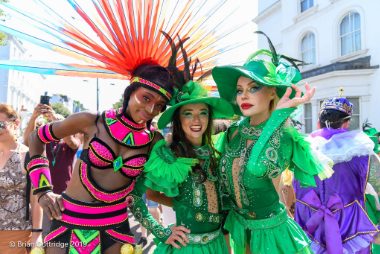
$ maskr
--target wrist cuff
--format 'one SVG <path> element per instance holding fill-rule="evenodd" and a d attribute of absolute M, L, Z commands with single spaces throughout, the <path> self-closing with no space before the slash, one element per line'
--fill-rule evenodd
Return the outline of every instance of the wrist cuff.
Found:
<path fill-rule="evenodd" d="M 38 129 L 37 132 L 39 140 L 44 143 L 47 144 L 51 142 L 58 142 L 60 139 L 55 136 L 52 130 L 52 124 L 46 124 Z"/>
<path fill-rule="evenodd" d="M 31 182 L 33 193 L 34 195 L 38 193 L 52 189 L 52 184 L 49 166 L 49 162 L 47 158 L 42 156 L 34 156 L 29 162 L 27 165 L 27 170 L 29 173 L 29 175 Z"/>

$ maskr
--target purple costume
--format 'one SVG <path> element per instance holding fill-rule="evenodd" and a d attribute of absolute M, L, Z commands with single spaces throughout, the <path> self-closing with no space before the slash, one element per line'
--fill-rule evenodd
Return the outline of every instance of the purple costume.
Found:
<path fill-rule="evenodd" d="M 365 134 L 359 131 L 348 131 L 344 129 L 330 129 L 324 128 L 311 134 L 310 141 L 317 149 L 325 155 L 333 160 L 335 174 L 330 178 L 323 181 L 316 179 L 317 187 L 307 188 L 302 188 L 296 180 L 294 184 L 297 200 L 296 204 L 295 219 L 313 241 L 311 247 L 316 254 L 323 253 L 335 254 L 350 253 L 369 253 L 370 245 L 374 235 L 378 232 L 377 227 L 370 220 L 365 210 L 364 198 L 369 172 L 369 161 L 373 146 Z"/>

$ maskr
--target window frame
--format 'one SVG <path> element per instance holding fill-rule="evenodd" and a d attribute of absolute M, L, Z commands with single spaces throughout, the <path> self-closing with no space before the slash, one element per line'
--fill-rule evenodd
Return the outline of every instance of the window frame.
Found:
<path fill-rule="evenodd" d="M 341 57 L 353 54 L 358 51 L 362 50 L 363 46 L 362 37 L 362 17 L 359 12 L 355 10 L 352 10 L 343 15 L 338 25 L 338 32 L 339 50 L 339 54 Z M 352 45 L 349 49 L 344 52 L 343 51 L 343 39 L 348 37 L 351 37 L 351 41 L 348 43 Z M 343 21 L 344 23 L 347 17 L 348 26 L 350 30 L 347 32 L 343 34 L 342 31 L 342 27 Z M 357 30 L 352 22 L 356 22 L 355 19 L 354 15 L 357 15 L 359 18 L 359 24 Z M 358 43 L 355 39 L 355 38 L 358 34 L 359 38 Z"/>
<path fill-rule="evenodd" d="M 299 7 L 300 13 L 303 13 L 315 6 L 315 1 L 313 0 L 300 0 L 299 3 Z M 306 2 L 308 3 L 308 5 L 306 9 L 303 9 L 303 3 Z"/>
<path fill-rule="evenodd" d="M 312 109 L 313 111 L 313 106 L 311 102 L 307 103 L 305 103 L 303 107 L 304 112 L 303 115 L 304 128 L 304 132 L 308 134 L 312 132 L 313 130 L 313 114 Z M 308 126 L 308 123 L 310 123 L 310 126 Z M 309 108 L 307 110 L 307 107 L 311 107 Z M 310 115 L 307 114 L 310 113 Z"/>
<path fill-rule="evenodd" d="M 304 56 L 307 52 L 311 52 L 312 54 L 313 60 L 314 61 L 309 63 L 309 67 L 311 65 L 316 65 L 317 60 L 316 47 L 316 37 L 314 32 L 308 31 L 310 32 L 306 32 L 301 38 L 300 45 L 300 53 L 302 61 L 306 62 Z M 312 43 L 313 43 L 312 47 L 308 48 L 305 51 L 303 47 L 305 39 L 309 38 L 313 40 Z M 308 66 L 307 64 L 306 66 Z"/>

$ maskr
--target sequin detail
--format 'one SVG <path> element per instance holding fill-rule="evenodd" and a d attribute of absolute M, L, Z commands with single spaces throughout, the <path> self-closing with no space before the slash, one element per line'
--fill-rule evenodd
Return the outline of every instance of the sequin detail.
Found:
<path fill-rule="evenodd" d="M 88 161 L 90 165 L 95 167 L 99 169 L 105 169 L 114 168 L 115 171 L 120 171 L 124 176 L 134 178 L 141 174 L 145 163 L 147 160 L 147 154 L 140 154 L 134 155 L 124 159 L 121 158 L 121 156 L 116 156 L 112 149 L 104 142 L 98 138 L 94 137 L 90 142 L 88 152 Z M 118 164 L 116 168 L 114 167 Z"/>
<path fill-rule="evenodd" d="M 112 109 L 111 110 L 105 111 L 103 116 L 105 120 L 104 122 L 106 130 L 113 139 L 120 144 L 132 148 L 138 148 L 143 147 L 149 144 L 153 140 L 154 136 L 154 132 L 146 128 L 146 124 L 141 125 L 135 123 L 130 120 L 124 115 L 120 114 L 121 110 L 120 108 L 119 113 L 116 110 Z"/>
<path fill-rule="evenodd" d="M 87 190 L 90 194 L 92 196 L 96 199 L 103 202 L 109 203 L 117 201 L 122 199 L 126 197 L 133 189 L 135 184 L 135 180 L 134 180 L 127 186 L 120 189 L 122 190 L 116 191 L 106 191 L 101 189 L 100 187 L 96 186 L 97 185 L 91 177 L 89 173 L 90 168 L 84 161 L 80 162 L 80 179 L 83 185 Z"/>
<path fill-rule="evenodd" d="M 79 253 L 100 254 L 101 252 L 101 245 L 100 234 L 99 230 L 98 230 L 73 229 L 71 233 L 70 242 L 69 252 L 67 253 Z"/>

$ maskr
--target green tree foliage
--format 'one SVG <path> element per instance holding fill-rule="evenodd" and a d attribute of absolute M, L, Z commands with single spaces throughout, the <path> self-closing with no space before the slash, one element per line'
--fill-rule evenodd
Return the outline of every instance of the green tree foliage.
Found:
<path fill-rule="evenodd" d="M 87 110 L 80 101 L 74 100 L 73 103 L 73 107 L 74 107 L 73 111 L 75 112 L 79 112 Z"/>
<path fill-rule="evenodd" d="M 119 101 L 113 104 L 113 108 L 116 109 L 121 108 L 123 105 L 123 96 L 122 96 Z"/>
<path fill-rule="evenodd" d="M 54 111 L 59 114 L 63 115 L 65 118 L 70 115 L 70 113 L 69 109 L 65 107 L 62 103 L 52 103 L 52 105 L 51 105 Z"/>
<path fill-rule="evenodd" d="M 1 32 L 0 33 L 0 46 L 2 46 L 6 45 L 8 36 L 5 33 Z M 0 19 L 4 18 L 5 15 L 3 11 L 0 8 Z M 8 2 L 8 0 L 0 0 L 0 3 L 4 2 Z"/>

